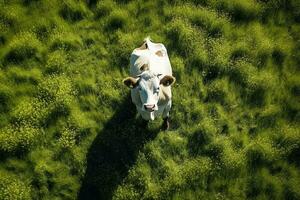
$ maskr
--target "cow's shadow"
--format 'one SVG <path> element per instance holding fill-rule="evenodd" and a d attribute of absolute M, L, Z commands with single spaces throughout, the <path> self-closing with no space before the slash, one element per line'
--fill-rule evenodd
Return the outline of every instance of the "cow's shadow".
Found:
<path fill-rule="evenodd" d="M 99 133 L 93 142 L 89 150 L 87 157 L 87 166 L 86 171 L 78 196 L 78 200 L 91 200 L 95 199 L 99 200 L 102 199 L 106 200 L 111 199 L 114 191 L 117 187 L 127 175 L 130 168 L 135 162 L 139 151 L 146 142 L 156 137 L 159 130 L 154 129 L 150 130 L 144 126 L 142 120 L 136 118 L 136 109 L 128 95 L 117 109 L 114 115 Z"/>

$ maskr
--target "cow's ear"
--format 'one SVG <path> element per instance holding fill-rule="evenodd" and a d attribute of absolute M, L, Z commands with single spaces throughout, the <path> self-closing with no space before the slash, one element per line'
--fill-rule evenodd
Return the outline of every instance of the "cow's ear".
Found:
<path fill-rule="evenodd" d="M 170 86 L 174 84 L 176 80 L 175 77 L 169 75 L 165 75 L 160 81 L 160 85 L 161 84 L 165 86 Z"/>
<path fill-rule="evenodd" d="M 127 87 L 132 88 L 136 87 L 138 85 L 138 81 L 134 78 L 132 77 L 128 77 L 124 79 L 123 82 Z"/>

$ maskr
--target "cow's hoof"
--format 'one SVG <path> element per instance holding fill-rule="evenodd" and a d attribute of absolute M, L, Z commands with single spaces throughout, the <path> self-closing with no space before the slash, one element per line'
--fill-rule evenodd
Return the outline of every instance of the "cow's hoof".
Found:
<path fill-rule="evenodd" d="M 164 130 L 168 130 L 170 126 L 169 119 L 170 118 L 165 118 L 162 125 L 162 129 Z"/>

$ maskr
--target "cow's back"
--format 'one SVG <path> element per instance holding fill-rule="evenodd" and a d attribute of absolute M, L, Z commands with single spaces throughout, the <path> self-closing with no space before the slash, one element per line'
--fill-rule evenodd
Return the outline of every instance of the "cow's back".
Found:
<path fill-rule="evenodd" d="M 138 48 L 133 51 L 131 55 L 130 62 L 130 74 L 131 76 L 135 76 L 139 75 L 142 71 L 149 69 L 151 71 L 156 74 L 168 75 L 172 75 L 172 71 L 171 66 L 167 52 L 167 51 L 164 45 L 159 43 L 154 43 L 152 42 L 148 39 L 146 39 L 147 48 L 144 49 Z"/>

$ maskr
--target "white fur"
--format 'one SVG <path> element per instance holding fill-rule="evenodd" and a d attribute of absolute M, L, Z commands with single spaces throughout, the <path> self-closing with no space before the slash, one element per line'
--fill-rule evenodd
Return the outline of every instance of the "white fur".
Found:
<path fill-rule="evenodd" d="M 166 75 L 172 76 L 172 70 L 167 51 L 164 45 L 160 43 L 155 43 L 151 42 L 149 38 L 145 38 L 145 43 L 139 48 L 137 48 L 132 52 L 130 60 L 130 74 L 132 77 L 136 77 L 140 76 L 142 80 L 141 85 L 147 84 L 147 76 L 154 76 L 151 79 L 151 84 L 149 83 L 146 88 L 143 92 L 139 91 L 139 86 L 135 88 L 131 89 L 131 94 L 132 100 L 143 119 L 148 120 L 153 120 L 157 117 L 161 115 L 165 118 L 169 116 L 169 112 L 172 104 L 171 99 L 171 86 L 167 86 L 159 85 L 159 80 Z M 145 102 L 147 104 L 155 104 L 155 108 L 153 112 L 150 112 L 144 109 Z M 160 89 L 157 96 L 153 95 L 152 85 L 157 85 L 158 84 Z M 145 65 L 147 66 L 147 70 L 143 72 L 140 68 Z M 145 44 L 147 44 L 148 48 L 146 48 Z"/>

